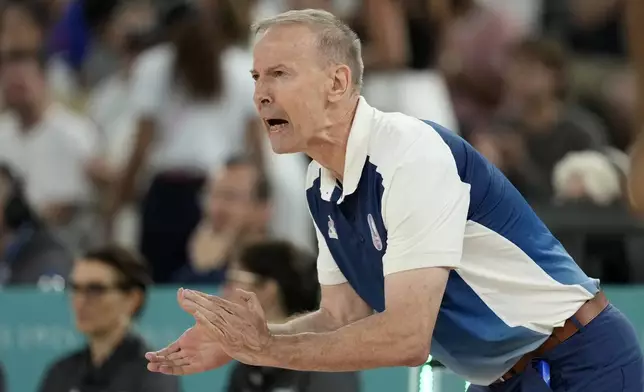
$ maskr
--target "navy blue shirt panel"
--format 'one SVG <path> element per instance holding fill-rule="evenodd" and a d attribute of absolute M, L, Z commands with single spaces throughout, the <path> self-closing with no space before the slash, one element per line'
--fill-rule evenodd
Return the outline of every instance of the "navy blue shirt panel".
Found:
<path fill-rule="evenodd" d="M 316 224 L 326 239 L 327 245 L 336 263 L 350 284 L 361 298 L 376 311 L 381 312 L 385 310 L 384 282 L 382 258 L 386 251 L 387 235 L 381 213 L 381 202 L 384 189 L 381 175 L 367 157 L 356 192 L 346 196 L 340 204 L 336 204 L 343 190 L 337 185 L 329 202 L 320 198 L 320 176 L 315 180 L 312 187 L 307 190 L 307 197 L 311 212 Z M 375 243 L 370 220 L 375 224 L 380 243 Z M 337 234 L 338 239 L 330 238 L 328 234 L 331 224 Z"/>

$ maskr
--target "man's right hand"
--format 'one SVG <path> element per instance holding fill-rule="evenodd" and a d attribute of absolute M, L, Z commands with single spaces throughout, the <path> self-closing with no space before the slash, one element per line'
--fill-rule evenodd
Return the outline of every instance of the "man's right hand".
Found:
<path fill-rule="evenodd" d="M 207 337 L 208 332 L 206 328 L 198 324 L 196 324 L 181 335 L 179 339 L 165 348 L 159 351 L 145 354 L 148 361 L 148 370 L 165 374 L 183 376 L 208 371 L 222 366 L 229 362 L 232 358 L 223 351 L 218 343 L 212 341 L 212 338 Z"/>
<path fill-rule="evenodd" d="M 212 338 L 208 336 L 208 329 L 198 323 L 195 325 L 187 330 L 174 342 L 160 351 L 147 353 L 145 358 L 149 361 L 148 366 L 148 370 L 170 375 L 188 375 L 208 371 L 222 366 L 231 361 L 233 359 L 226 354 L 218 343 L 214 342 Z M 179 302 L 185 310 L 191 313 L 189 309 L 185 309 L 182 299 L 183 291 L 181 288 L 178 293 Z"/>

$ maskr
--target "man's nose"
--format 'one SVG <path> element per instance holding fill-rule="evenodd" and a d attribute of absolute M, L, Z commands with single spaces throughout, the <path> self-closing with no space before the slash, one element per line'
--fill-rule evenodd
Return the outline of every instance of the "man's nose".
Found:
<path fill-rule="evenodd" d="M 255 90 L 254 99 L 257 106 L 260 107 L 270 104 L 273 101 L 271 96 L 269 92 L 266 88 L 262 86 L 257 83 Z"/>

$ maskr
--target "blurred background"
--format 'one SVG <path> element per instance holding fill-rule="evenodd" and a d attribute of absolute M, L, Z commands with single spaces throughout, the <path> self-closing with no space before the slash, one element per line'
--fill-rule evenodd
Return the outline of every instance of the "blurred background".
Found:
<path fill-rule="evenodd" d="M 370 103 L 383 111 L 397 111 L 438 122 L 464 137 L 507 175 L 586 272 L 603 280 L 610 298 L 634 320 L 643 337 L 644 265 L 644 221 L 629 206 L 625 184 L 629 168 L 628 155 L 643 116 L 639 109 L 636 72 L 630 61 L 629 46 L 644 45 L 635 26 L 627 33 L 628 0 L 0 0 L 0 392 L 170 391 L 463 391 L 464 383 L 433 362 L 419 369 L 386 369 L 355 374 L 323 374 L 292 372 L 233 364 L 215 372 L 178 379 L 146 373 L 142 352 L 168 344 L 192 323 L 176 304 L 177 287 L 195 287 L 224 294 L 235 286 L 256 292 L 271 322 L 317 307 L 318 291 L 315 267 L 315 238 L 303 189 L 308 158 L 300 155 L 273 155 L 253 106 L 251 22 L 289 9 L 324 8 L 344 19 L 361 37 L 366 70 L 363 94 Z"/>

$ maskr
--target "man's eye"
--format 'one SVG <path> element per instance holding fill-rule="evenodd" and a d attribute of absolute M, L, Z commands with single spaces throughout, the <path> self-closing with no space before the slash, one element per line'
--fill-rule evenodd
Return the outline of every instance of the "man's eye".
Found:
<path fill-rule="evenodd" d="M 274 71 L 273 74 L 274 77 L 280 77 L 284 75 L 285 73 L 282 71 L 277 70 L 279 71 Z"/>

